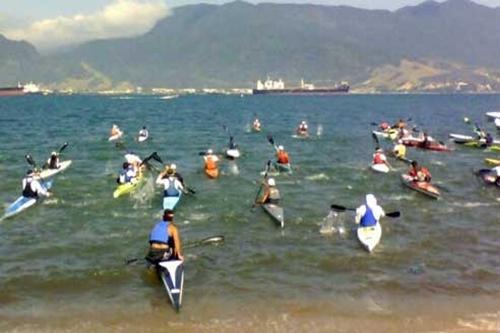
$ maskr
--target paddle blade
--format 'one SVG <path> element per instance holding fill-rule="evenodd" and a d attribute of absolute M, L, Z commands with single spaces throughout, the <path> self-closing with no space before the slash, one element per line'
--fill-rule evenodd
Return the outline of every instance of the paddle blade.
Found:
<path fill-rule="evenodd" d="M 65 142 L 61 147 L 59 150 L 59 154 L 60 153 L 68 146 L 68 142 Z"/>
<path fill-rule="evenodd" d="M 199 242 L 200 245 L 215 244 L 219 244 L 224 242 L 224 236 L 222 235 L 219 235 L 210 237 L 204 239 Z"/>
<path fill-rule="evenodd" d="M 334 210 L 341 211 L 345 211 L 347 208 L 346 207 L 334 204 L 331 204 L 330 208 Z"/>
<path fill-rule="evenodd" d="M 152 152 L 154 153 L 150 156 L 155 160 L 158 161 L 158 162 L 163 164 L 163 162 L 159 155 L 158 156 L 157 152 Z"/>
<path fill-rule="evenodd" d="M 32 165 L 33 166 L 37 165 L 36 164 L 31 155 L 29 154 L 28 153 L 25 157 L 26 160 L 28 164 Z"/>
<path fill-rule="evenodd" d="M 273 145 L 275 144 L 274 140 L 271 134 L 268 134 L 267 137 L 268 142 Z"/>
<path fill-rule="evenodd" d="M 378 148 L 379 150 L 380 146 L 379 140 L 375 133 L 372 132 L 372 137 L 375 143 L 376 147 L 377 150 Z"/>
<path fill-rule="evenodd" d="M 380 124 L 373 122 L 369 123 L 373 126 L 377 126 Z"/>
<path fill-rule="evenodd" d="M 398 211 L 394 211 L 396 212 L 390 212 L 385 214 L 385 216 L 393 218 L 397 218 L 400 217 L 400 212 Z"/>

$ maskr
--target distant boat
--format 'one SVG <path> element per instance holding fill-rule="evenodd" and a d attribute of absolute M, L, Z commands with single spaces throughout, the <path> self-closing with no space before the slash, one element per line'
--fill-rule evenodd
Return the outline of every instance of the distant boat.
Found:
<path fill-rule="evenodd" d="M 288 94 L 309 95 L 307 94 L 316 95 L 336 94 L 343 93 L 348 93 L 350 87 L 347 82 L 342 82 L 335 85 L 331 87 L 316 87 L 310 83 L 305 83 L 302 79 L 300 87 L 290 88 L 286 88 L 284 83 L 280 78 L 278 81 L 272 80 L 269 77 L 263 84 L 259 79 L 257 82 L 257 88 L 252 90 L 253 95 L 264 94 Z"/>
<path fill-rule="evenodd" d="M 33 83 L 29 83 L 25 85 L 21 85 L 19 82 L 18 85 L 14 87 L 0 87 L 0 96 L 17 96 L 34 93 L 40 93 L 40 89 L 37 85 Z"/>

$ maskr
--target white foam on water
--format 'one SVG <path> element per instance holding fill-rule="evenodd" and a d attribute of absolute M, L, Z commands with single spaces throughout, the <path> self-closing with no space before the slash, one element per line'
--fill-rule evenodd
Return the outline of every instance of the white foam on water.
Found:
<path fill-rule="evenodd" d="M 460 318 L 458 320 L 458 325 L 471 330 L 471 332 L 500 332 L 500 311 L 495 313 L 491 313 L 475 314 L 470 316 L 471 318 L 464 319 Z"/>
<path fill-rule="evenodd" d="M 197 221 L 204 220 L 207 220 L 210 215 L 207 213 L 192 213 L 188 215 L 189 220 Z"/>
<path fill-rule="evenodd" d="M 320 174 L 315 174 L 308 176 L 306 176 L 306 179 L 311 180 L 329 180 L 330 178 L 324 173 L 318 173 Z"/>
<path fill-rule="evenodd" d="M 319 137 L 323 134 L 323 127 L 320 123 L 317 127 L 316 135 Z"/>
<path fill-rule="evenodd" d="M 54 205 L 59 203 L 59 199 L 55 198 L 50 198 L 52 199 L 45 199 L 43 202 L 44 205 Z"/>
<path fill-rule="evenodd" d="M 443 166 L 447 165 L 444 162 L 436 160 L 433 160 L 429 163 L 433 165 Z"/>
<path fill-rule="evenodd" d="M 466 203 L 460 202 L 452 202 L 451 205 L 459 207 L 469 208 L 484 207 L 491 206 L 491 204 L 490 203 L 472 202 L 464 202 Z"/>

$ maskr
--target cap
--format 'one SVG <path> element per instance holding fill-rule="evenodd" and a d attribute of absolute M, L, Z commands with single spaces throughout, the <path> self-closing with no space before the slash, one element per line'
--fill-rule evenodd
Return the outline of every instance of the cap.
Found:
<path fill-rule="evenodd" d="M 276 184 L 274 178 L 270 178 L 267 180 L 267 184 L 270 186 L 276 186 Z"/>
<path fill-rule="evenodd" d="M 176 170 L 176 164 L 173 164 L 173 162 L 170 166 L 170 167 L 172 170 Z"/>
<path fill-rule="evenodd" d="M 284 148 L 281 144 L 278 148 L 280 150 L 284 150 Z"/>
<path fill-rule="evenodd" d="M 53 155 L 57 155 L 58 154 L 54 151 L 51 152 L 52 157 Z"/>
<path fill-rule="evenodd" d="M 212 154 L 213 153 L 212 149 L 208 149 L 207 152 L 207 154 Z"/>

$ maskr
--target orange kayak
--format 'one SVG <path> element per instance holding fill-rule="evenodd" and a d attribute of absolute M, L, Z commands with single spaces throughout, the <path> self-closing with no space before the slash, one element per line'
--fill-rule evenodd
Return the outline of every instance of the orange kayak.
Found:
<path fill-rule="evenodd" d="M 218 178 L 219 174 L 219 172 L 218 168 L 216 169 L 205 169 L 205 173 L 208 177 L 213 179 Z"/>

